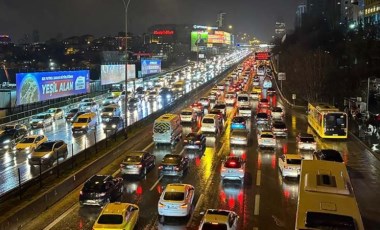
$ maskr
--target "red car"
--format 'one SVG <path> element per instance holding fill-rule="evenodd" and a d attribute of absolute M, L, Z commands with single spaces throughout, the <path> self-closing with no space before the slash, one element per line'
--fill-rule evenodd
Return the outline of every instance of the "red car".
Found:
<path fill-rule="evenodd" d="M 260 100 L 258 104 L 258 110 L 260 110 L 262 108 L 268 108 L 270 107 L 268 99 L 264 98 L 260 99 Z"/>
<path fill-rule="evenodd" d="M 203 103 L 197 102 L 193 103 L 191 106 L 190 104 L 190 109 L 191 107 L 193 111 L 199 114 L 202 114 L 204 112 L 204 108 L 202 104 Z"/>

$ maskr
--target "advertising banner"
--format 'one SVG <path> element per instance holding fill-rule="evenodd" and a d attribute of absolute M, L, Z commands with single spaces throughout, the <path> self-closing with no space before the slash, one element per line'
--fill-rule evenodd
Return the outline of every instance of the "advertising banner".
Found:
<path fill-rule="evenodd" d="M 208 38 L 208 32 L 204 31 L 192 31 L 191 34 L 191 51 L 194 52 L 198 52 L 203 49 L 207 46 Z"/>
<path fill-rule="evenodd" d="M 125 65 L 123 64 L 117 64 L 113 65 L 101 65 L 101 85 L 105 85 L 119 83 L 125 80 Z"/>
<path fill-rule="evenodd" d="M 224 32 L 224 44 L 231 45 L 231 34 L 227 32 Z"/>
<path fill-rule="evenodd" d="M 74 95 L 87 93 L 90 91 L 90 87 L 89 83 L 90 79 L 89 72 L 88 70 L 81 70 L 77 71 L 69 71 L 47 72 L 24 73 L 20 73 L 16 74 L 16 104 L 19 105 L 32 103 L 52 99 Z"/>
<path fill-rule="evenodd" d="M 143 59 L 145 60 L 141 60 L 141 66 L 142 76 L 143 76 L 160 73 L 161 71 L 161 60 L 157 59 Z"/>
<path fill-rule="evenodd" d="M 269 60 L 270 58 L 270 53 L 268 52 L 255 52 L 255 60 Z"/>
<path fill-rule="evenodd" d="M 136 69 L 135 64 L 127 64 L 127 78 L 128 80 L 135 79 L 136 79 Z"/>

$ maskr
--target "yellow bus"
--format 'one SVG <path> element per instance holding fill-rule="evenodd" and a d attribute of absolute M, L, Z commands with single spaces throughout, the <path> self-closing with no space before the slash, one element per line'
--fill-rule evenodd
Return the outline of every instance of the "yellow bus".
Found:
<path fill-rule="evenodd" d="M 321 138 L 340 139 L 346 139 L 348 135 L 348 118 L 346 113 L 341 111 L 337 108 L 328 104 L 324 103 L 308 103 L 308 122 L 309 124 Z"/>
<path fill-rule="evenodd" d="M 303 160 L 301 164 L 301 173 L 300 178 L 298 200 L 296 218 L 295 229 L 334 229 L 357 230 L 364 230 L 364 228 L 360 213 L 345 164 L 337 162 L 318 160 Z"/>

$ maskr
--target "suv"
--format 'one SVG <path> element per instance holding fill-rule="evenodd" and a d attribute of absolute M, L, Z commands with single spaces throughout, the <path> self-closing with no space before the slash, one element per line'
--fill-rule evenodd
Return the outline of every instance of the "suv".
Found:
<path fill-rule="evenodd" d="M 312 150 L 316 151 L 317 149 L 317 144 L 315 140 L 313 135 L 312 134 L 304 133 L 299 133 L 296 138 L 296 141 L 298 149 L 303 150 Z"/>
<path fill-rule="evenodd" d="M 27 134 L 28 132 L 26 128 L 23 127 L 25 126 L 21 126 L 18 128 L 13 128 L 5 127 L 4 131 L 0 133 L 0 150 L 8 150 L 14 148 L 18 142 L 22 140 Z"/>
<path fill-rule="evenodd" d="M 80 192 L 79 199 L 80 206 L 89 205 L 94 205 L 103 206 L 109 202 L 113 202 L 123 194 L 124 187 L 123 186 L 123 178 L 114 178 L 110 175 L 94 175 L 84 183 L 84 185 Z"/>
<path fill-rule="evenodd" d="M 123 161 L 120 165 L 120 169 L 121 175 L 133 175 L 146 176 L 148 171 L 155 167 L 155 163 L 156 157 L 150 153 L 145 151 L 135 151 L 127 154 L 127 155 Z"/>

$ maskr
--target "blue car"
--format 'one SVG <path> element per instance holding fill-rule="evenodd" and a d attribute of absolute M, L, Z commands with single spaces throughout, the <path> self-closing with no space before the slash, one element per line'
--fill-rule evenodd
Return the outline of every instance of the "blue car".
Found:
<path fill-rule="evenodd" d="M 232 130 L 237 129 L 246 129 L 246 121 L 245 117 L 241 116 L 236 116 L 232 119 L 231 124 L 231 128 Z"/>

